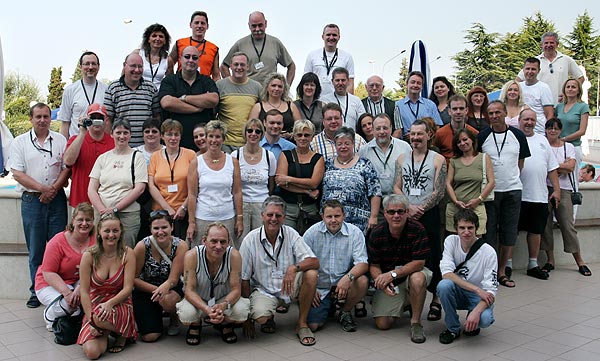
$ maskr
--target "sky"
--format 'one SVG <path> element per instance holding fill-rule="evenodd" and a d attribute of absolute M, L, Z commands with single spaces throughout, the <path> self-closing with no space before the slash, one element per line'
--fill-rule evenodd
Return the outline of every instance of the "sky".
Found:
<path fill-rule="evenodd" d="M 42 94 L 46 96 L 51 68 L 63 66 L 63 81 L 68 84 L 80 55 L 85 50 L 92 50 L 100 56 L 100 79 L 116 79 L 120 74 L 124 57 L 134 49 L 139 48 L 143 31 L 149 24 L 160 23 L 166 27 L 174 41 L 179 38 L 190 36 L 189 17 L 196 10 L 207 11 L 210 25 L 205 38 L 219 46 L 221 60 L 236 40 L 249 34 L 247 23 L 249 13 L 256 10 L 264 11 L 268 24 L 266 32 L 279 38 L 289 51 L 297 66 L 294 89 L 302 74 L 307 53 L 323 46 L 321 36 L 324 24 L 337 23 L 341 30 L 341 39 L 338 46 L 353 55 L 355 66 L 355 85 L 374 74 L 383 75 L 387 88 L 395 87 L 402 58 L 408 59 L 412 43 L 420 39 L 425 43 L 430 59 L 440 58 L 430 63 L 432 76 L 444 75 L 451 76 L 455 71 L 452 56 L 467 47 L 464 41 L 465 31 L 477 22 L 482 23 L 489 32 L 505 33 L 518 31 L 523 24 L 523 19 L 540 11 L 546 19 L 552 21 L 562 37 L 570 32 L 577 16 L 587 10 L 590 15 L 600 14 L 600 1 L 593 0 L 567 2 L 555 0 L 538 1 L 508 0 L 490 2 L 485 0 L 426 1 L 423 9 L 415 5 L 410 9 L 405 1 L 276 1 L 244 1 L 238 0 L 201 2 L 189 1 L 176 2 L 148 0 L 54 1 L 7 1 L 0 13 L 0 33 L 4 55 L 5 72 L 15 71 L 33 78 L 40 88 Z M 600 30 L 600 20 L 594 20 L 594 27 Z M 406 53 L 393 59 L 397 54 L 406 49 Z"/>

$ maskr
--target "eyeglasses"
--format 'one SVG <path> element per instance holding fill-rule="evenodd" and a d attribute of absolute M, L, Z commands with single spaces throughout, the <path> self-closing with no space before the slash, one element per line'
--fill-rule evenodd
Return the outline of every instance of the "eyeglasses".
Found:
<path fill-rule="evenodd" d="M 142 132 L 145 134 L 155 134 L 160 132 L 156 129 L 147 129 Z"/>
<path fill-rule="evenodd" d="M 249 128 L 247 130 L 246 128 L 246 133 L 249 134 L 262 134 L 263 132 L 263 131 L 259 129 Z"/>
<path fill-rule="evenodd" d="M 408 211 L 405 209 L 389 209 L 385 211 L 386 213 L 387 214 L 392 216 L 396 214 L 402 215 L 406 213 Z"/>
<path fill-rule="evenodd" d="M 551 74 L 555 73 L 554 72 L 553 68 L 553 64 L 551 63 L 549 63 L 549 69 Z"/>
<path fill-rule="evenodd" d="M 188 59 L 192 58 L 194 60 L 198 60 L 199 58 L 199 56 L 195 55 L 187 54 L 182 56 L 186 59 Z"/>
<path fill-rule="evenodd" d="M 150 217 L 151 218 L 159 216 L 169 216 L 169 215 L 168 211 L 164 210 L 160 209 L 162 210 L 155 210 L 149 213 Z"/>
<path fill-rule="evenodd" d="M 383 86 L 380 84 L 368 84 L 367 87 L 370 88 L 380 88 Z"/>
<path fill-rule="evenodd" d="M 309 138 L 313 135 L 309 133 L 295 133 L 297 134 L 293 134 L 297 137 L 301 138 L 302 137 Z"/>

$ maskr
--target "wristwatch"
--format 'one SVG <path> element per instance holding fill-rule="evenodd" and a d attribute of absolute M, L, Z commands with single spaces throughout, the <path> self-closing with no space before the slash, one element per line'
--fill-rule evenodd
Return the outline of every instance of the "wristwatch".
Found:
<path fill-rule="evenodd" d="M 300 265 L 298 264 L 295 265 L 295 270 L 296 272 L 300 272 L 301 270 Z"/>
<path fill-rule="evenodd" d="M 397 274 L 393 269 L 391 272 L 390 270 L 390 275 L 391 275 L 393 279 L 395 279 L 399 276 Z"/>
<path fill-rule="evenodd" d="M 112 212 L 116 214 L 117 212 L 118 214 L 118 208 L 116 207 L 114 208 L 113 208 Z"/>
<path fill-rule="evenodd" d="M 356 278 L 354 274 L 353 276 L 353 274 L 349 272 L 348 274 L 347 272 L 347 275 L 351 282 L 353 282 L 355 279 Z"/>
<path fill-rule="evenodd" d="M 181 100 L 184 102 L 186 102 L 186 99 L 187 95 L 185 94 L 181 96 L 180 99 Z"/>

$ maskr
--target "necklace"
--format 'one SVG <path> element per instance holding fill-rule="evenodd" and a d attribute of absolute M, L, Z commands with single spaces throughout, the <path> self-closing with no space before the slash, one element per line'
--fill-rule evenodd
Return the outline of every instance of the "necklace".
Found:
<path fill-rule="evenodd" d="M 114 254 L 110 256 L 109 256 L 105 254 L 101 255 L 104 257 L 108 259 L 111 259 L 115 257 L 116 255 L 116 253 Z"/>
<path fill-rule="evenodd" d="M 275 109 L 279 109 L 280 105 L 281 107 L 282 102 L 280 99 L 280 101 L 278 105 L 278 106 L 273 105 L 268 99 L 267 102 L 267 103 L 273 107 Z"/>
<path fill-rule="evenodd" d="M 260 152 L 252 153 L 246 148 L 244 148 L 244 152 L 246 156 L 247 155 L 250 160 L 253 161 L 257 159 Z"/>
<path fill-rule="evenodd" d="M 346 165 L 350 163 L 354 158 L 354 156 L 352 156 L 349 160 L 345 161 L 346 162 L 340 160 L 339 155 L 337 158 L 338 163 L 342 165 Z"/>

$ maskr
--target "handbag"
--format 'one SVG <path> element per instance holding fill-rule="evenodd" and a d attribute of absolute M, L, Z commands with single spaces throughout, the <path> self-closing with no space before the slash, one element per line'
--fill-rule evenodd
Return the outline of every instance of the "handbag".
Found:
<path fill-rule="evenodd" d="M 150 194 L 148 185 L 147 184 L 144 191 L 136 200 L 136 202 L 140 204 L 145 211 L 147 207 L 147 206 L 151 206 L 150 202 L 152 198 L 151 194 Z M 132 189 L 135 187 L 135 177 L 134 166 L 136 154 L 140 152 L 136 150 L 135 149 L 132 156 L 131 167 Z"/>
<path fill-rule="evenodd" d="M 76 343 L 79 334 L 82 326 L 83 312 L 81 312 L 77 315 L 73 316 L 59 303 L 65 296 L 60 295 L 50 303 L 44 312 L 44 316 L 47 321 L 52 322 L 52 329 L 55 337 L 54 342 L 61 345 L 71 345 Z M 51 320 L 47 317 L 47 309 L 57 302 L 61 308 L 67 315 Z"/>
<path fill-rule="evenodd" d="M 297 230 L 300 235 L 303 235 L 308 228 L 322 220 L 319 215 L 312 214 L 302 209 L 303 202 L 301 194 L 298 194 L 298 201 L 297 205 L 299 209 L 297 219 Z M 292 149 L 291 152 L 293 161 L 294 161 L 296 169 L 296 175 L 299 176 L 300 174 L 299 158 L 298 157 L 295 149 Z"/>
<path fill-rule="evenodd" d="M 486 154 L 482 152 L 482 161 L 483 167 L 482 172 L 483 176 L 481 188 L 481 192 L 483 192 L 484 188 L 486 187 L 488 183 L 487 179 L 486 160 Z M 484 202 L 493 201 L 494 199 L 494 190 L 492 190 L 484 200 Z"/>
<path fill-rule="evenodd" d="M 574 181 L 572 172 L 568 174 L 569 180 L 572 186 L 571 199 L 573 205 L 581 205 L 583 200 L 583 196 L 582 193 L 578 192 L 576 189 Z M 564 152 L 564 156 L 566 160 L 566 143 L 563 144 Z"/>

